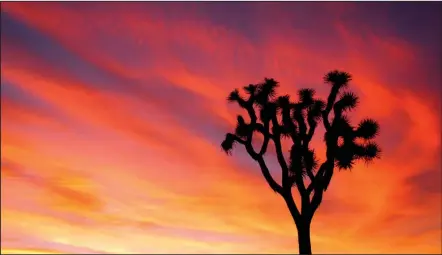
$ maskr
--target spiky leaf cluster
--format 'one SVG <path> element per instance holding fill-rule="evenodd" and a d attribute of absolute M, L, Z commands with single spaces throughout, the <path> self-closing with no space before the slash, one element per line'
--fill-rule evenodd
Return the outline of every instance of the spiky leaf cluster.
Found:
<path fill-rule="evenodd" d="M 339 169 L 351 169 L 357 160 L 362 160 L 368 163 L 375 159 L 380 157 L 381 149 L 372 139 L 376 137 L 379 131 L 379 126 L 376 121 L 369 119 L 362 120 L 357 128 L 352 127 L 347 116 L 343 114 L 339 119 L 335 119 L 335 127 L 338 135 L 343 138 L 343 144 L 337 147 L 335 158 L 336 160 L 336 164 Z M 358 142 L 356 138 L 363 138 L 363 142 Z"/>
<path fill-rule="evenodd" d="M 379 133 L 379 125 L 375 120 L 371 119 L 365 119 L 360 122 L 356 132 L 357 137 L 362 138 L 367 140 L 375 138 Z"/>
<path fill-rule="evenodd" d="M 298 92 L 299 98 L 299 102 L 305 106 L 306 107 L 310 106 L 314 101 L 315 90 L 310 88 L 303 88 L 305 89 L 300 89 Z"/>
<path fill-rule="evenodd" d="M 342 112 L 354 109 L 357 105 L 359 101 L 359 99 L 354 93 L 350 92 L 344 92 L 341 96 L 339 100 L 335 103 L 334 107 L 336 111 L 340 111 L 342 114 Z"/>
<path fill-rule="evenodd" d="M 301 146 L 293 145 L 290 151 L 289 172 L 291 177 L 301 176 L 303 179 L 307 176 L 309 172 L 313 173 L 317 168 L 319 164 L 314 149 L 305 149 Z"/>
<path fill-rule="evenodd" d="M 325 107 L 325 102 L 319 99 L 315 100 L 314 100 L 312 105 L 309 106 L 308 113 L 308 117 L 312 119 L 313 120 L 317 121 L 322 117 L 322 113 Z"/>
<path fill-rule="evenodd" d="M 242 116 L 238 116 L 236 129 L 234 134 L 227 134 L 225 140 L 221 143 L 222 148 L 226 153 L 230 153 L 236 142 L 240 142 L 244 144 L 247 139 L 251 139 L 253 132 L 257 131 L 263 134 L 266 139 L 279 139 L 283 137 L 291 138 L 293 145 L 290 151 L 289 171 L 291 176 L 304 176 L 317 169 L 318 163 L 314 150 L 309 148 L 309 142 L 314 133 L 317 126 L 322 122 L 326 128 L 326 134 L 324 138 L 328 147 L 332 150 L 333 160 L 339 169 L 351 169 L 357 160 L 369 162 L 380 156 L 381 149 L 373 140 L 379 133 L 379 126 L 377 122 L 371 119 L 364 119 L 356 127 L 352 126 L 350 121 L 346 114 L 358 106 L 359 98 L 353 93 L 349 91 L 343 91 L 348 85 L 352 78 L 349 73 L 334 70 L 324 76 L 324 81 L 332 86 L 330 93 L 326 102 L 314 97 L 316 94 L 314 89 L 300 89 L 294 102 L 289 95 L 277 96 L 276 90 L 280 84 L 275 80 L 270 78 L 265 78 L 263 82 L 256 84 L 249 84 L 243 88 L 245 96 L 241 96 L 238 88 L 231 92 L 227 98 L 229 102 L 235 102 L 241 107 L 247 110 L 251 118 L 251 122 L 247 124 Z M 328 120 L 328 114 L 333 112 L 333 120 Z M 339 137 L 343 140 L 342 144 L 337 143 Z M 235 138 L 243 139 L 243 142 Z M 327 115 L 327 119 L 322 118 Z"/>
<path fill-rule="evenodd" d="M 351 81 L 352 78 L 350 74 L 346 72 L 344 72 L 337 70 L 335 70 L 328 73 L 324 76 L 324 82 L 327 83 L 331 84 L 332 86 L 340 88 L 345 87 L 347 86 L 349 81 Z"/>
<path fill-rule="evenodd" d="M 250 95 L 254 95 L 255 94 L 257 90 L 257 86 L 253 84 L 250 84 L 248 85 L 243 88 L 246 93 L 246 94 Z"/>
<path fill-rule="evenodd" d="M 229 133 L 227 133 L 225 137 L 225 138 L 221 144 L 221 147 L 222 149 L 225 153 L 230 155 L 233 149 L 235 142 L 234 135 Z"/>
<path fill-rule="evenodd" d="M 273 99 L 276 94 L 276 88 L 280 85 L 277 81 L 273 79 L 265 78 L 264 82 L 257 85 L 257 91 L 256 91 L 254 103 L 258 104 L 259 106 L 263 106 Z"/>
<path fill-rule="evenodd" d="M 246 101 L 242 98 L 238 89 L 234 89 L 229 95 L 228 94 L 227 101 L 233 103 L 233 102 L 237 102 L 240 107 L 245 108 L 246 104 Z"/>
<path fill-rule="evenodd" d="M 249 129 L 251 129 L 250 125 L 245 122 L 244 118 L 240 115 L 238 116 L 237 117 L 237 125 L 235 130 L 235 134 L 239 137 L 242 138 L 246 137 L 250 134 L 251 130 Z"/>

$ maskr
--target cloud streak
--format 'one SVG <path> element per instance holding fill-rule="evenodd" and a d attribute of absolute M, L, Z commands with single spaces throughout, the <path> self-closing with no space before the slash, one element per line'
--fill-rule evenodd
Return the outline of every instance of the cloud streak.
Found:
<path fill-rule="evenodd" d="M 439 3 L 194 3 L 110 3 L 2 3 L 1 28 L 2 200 L 2 253 L 16 253 L 20 250 L 85 253 L 201 253 L 288 253 L 296 250 L 296 230 L 283 203 L 267 186 L 253 162 L 239 149 L 233 157 L 226 157 L 218 147 L 224 133 L 232 130 L 238 109 L 225 103 L 225 97 L 233 88 L 260 81 L 264 77 L 273 77 L 282 83 L 281 92 L 294 94 L 301 87 L 313 87 L 324 97 L 329 88 L 321 83 L 322 74 L 338 67 L 354 74 L 353 88 L 361 97 L 360 110 L 352 115 L 354 122 L 368 116 L 379 120 L 382 130 L 380 142 L 385 151 L 383 159 L 368 168 L 361 164 L 354 171 L 337 173 L 313 224 L 312 245 L 317 253 L 440 253 L 441 198 L 440 123 L 440 75 L 435 75 L 442 67 L 438 46 L 442 41 L 440 15 L 434 12 Z M 323 152 L 321 140 L 312 141 Z"/>

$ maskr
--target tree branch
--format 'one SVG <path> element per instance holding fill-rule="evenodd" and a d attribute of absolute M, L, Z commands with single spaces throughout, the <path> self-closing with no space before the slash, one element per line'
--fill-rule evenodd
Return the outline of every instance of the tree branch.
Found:
<path fill-rule="evenodd" d="M 265 124 L 264 122 L 264 132 L 260 132 L 263 134 L 264 138 L 264 140 L 261 148 L 259 154 L 261 156 L 263 156 L 267 150 L 268 144 L 272 136 L 269 131 L 270 125 L 268 120 Z"/>
<path fill-rule="evenodd" d="M 305 122 L 304 116 L 302 114 L 301 109 L 298 109 L 296 108 L 300 106 L 295 106 L 294 115 L 294 117 L 298 124 L 299 128 L 299 135 L 302 141 L 304 141 L 306 134 L 307 130 L 307 126 Z"/>
<path fill-rule="evenodd" d="M 291 189 L 286 193 L 284 193 L 283 197 L 296 224 L 300 224 L 299 223 L 301 220 L 301 215 L 298 208 L 297 207 L 295 202 L 291 193 Z"/>
<path fill-rule="evenodd" d="M 264 130 L 260 131 L 264 136 L 264 142 L 259 153 L 255 152 L 252 145 L 253 132 L 260 129 L 258 126 L 257 119 L 255 111 L 253 107 L 253 101 L 249 100 L 247 103 L 246 109 L 249 115 L 251 122 L 252 127 L 254 127 L 247 136 L 247 140 L 243 143 L 245 146 L 246 150 L 251 157 L 256 161 L 257 161 L 261 169 L 263 175 L 270 187 L 277 193 L 281 194 L 282 190 L 282 186 L 277 183 L 272 177 L 268 168 L 262 156 L 265 152 L 267 148 L 270 137 L 271 139 L 271 135 L 268 131 L 269 127 L 268 121 L 264 126 Z"/>
<path fill-rule="evenodd" d="M 307 189 L 307 191 L 310 195 L 313 190 L 314 194 L 312 198 L 310 210 L 309 214 L 311 218 L 312 217 L 318 208 L 322 201 L 324 190 L 325 192 L 324 185 L 324 176 L 327 172 L 327 170 L 330 171 L 330 165 L 332 169 L 333 168 L 333 164 L 328 161 L 325 161 L 321 166 L 316 175 L 314 179 Z"/>
<path fill-rule="evenodd" d="M 302 141 L 306 138 L 305 137 L 307 129 L 307 125 L 305 123 L 304 117 L 303 117 L 301 112 L 299 112 L 295 107 L 294 116 L 295 120 L 298 122 L 299 130 L 299 137 L 297 140 L 293 141 L 296 145 L 297 142 L 300 146 Z M 295 179 L 296 187 L 297 188 L 302 199 L 308 198 L 308 195 L 305 188 L 304 181 L 302 175 L 298 174 L 299 175 L 295 175 Z"/>
<path fill-rule="evenodd" d="M 309 178 L 311 182 L 309 183 L 312 183 L 314 181 L 315 177 L 312 171 L 306 170 L 308 171 L 306 171 Z M 309 190 L 308 192 L 308 187 L 307 189 L 307 193 L 310 194 Z"/>
<path fill-rule="evenodd" d="M 327 161 L 322 164 L 315 179 L 316 183 L 313 186 L 314 194 L 311 203 L 311 215 L 314 215 L 315 212 L 318 208 L 322 201 L 323 195 L 330 180 L 333 173 L 334 161 L 332 160 L 327 159 Z"/>
<path fill-rule="evenodd" d="M 304 156 L 305 155 L 307 155 L 307 152 L 309 148 L 309 144 L 313 136 L 317 125 L 316 124 L 313 119 L 309 118 L 309 129 L 306 137 L 303 143 Z M 306 169 L 307 174 L 312 184 L 312 181 L 313 183 L 315 177 L 314 176 L 312 172 L 312 169 Z M 311 193 L 307 191 L 308 195 L 309 194 Z"/>
<path fill-rule="evenodd" d="M 311 140 L 312 139 L 316 129 L 317 125 L 317 123 L 313 117 L 309 114 L 308 116 L 308 120 L 309 128 L 306 136 L 303 143 L 304 147 L 304 148 L 308 149 L 309 144 Z"/>
<path fill-rule="evenodd" d="M 327 100 L 327 105 L 324 111 L 322 111 L 322 115 L 323 123 L 327 132 L 331 127 L 329 119 L 328 119 L 330 111 L 332 110 L 333 106 L 335 103 L 339 89 L 338 87 L 334 86 L 332 88 Z"/>
<path fill-rule="evenodd" d="M 262 156 L 258 156 L 258 158 L 257 160 L 259 164 L 263 175 L 269 185 L 272 189 L 273 190 L 279 194 L 283 195 L 282 194 L 283 190 L 281 185 L 280 185 L 275 181 L 271 175 L 269 170 Z"/>
<path fill-rule="evenodd" d="M 314 196 L 312 200 L 312 205 L 314 208 L 313 201 L 314 198 L 316 204 L 317 203 L 322 201 L 322 193 L 327 187 L 330 181 L 333 174 L 334 161 L 335 155 L 335 149 L 337 142 L 338 137 L 336 135 L 334 130 L 336 117 L 340 118 L 341 112 L 335 110 L 333 106 L 334 106 L 339 88 L 333 87 L 330 94 L 328 98 L 326 110 L 322 111 L 322 119 L 324 126 L 326 130 L 326 144 L 327 148 L 326 155 L 326 160 L 321 166 L 316 175 L 306 190 L 309 195 L 314 189 L 315 191 Z M 335 117 L 331 126 L 328 118 L 329 114 L 332 109 L 334 109 Z M 316 191 L 319 187 L 321 191 Z M 318 209 L 317 208 L 318 204 L 314 210 Z"/>
<path fill-rule="evenodd" d="M 282 151 L 282 147 L 280 137 L 281 134 L 278 131 L 277 133 L 273 132 L 275 137 L 274 142 L 277 154 L 277 157 L 283 171 L 283 180 L 282 184 L 283 188 L 289 189 L 293 186 L 293 182 L 289 176 L 289 170 L 285 161 Z M 298 111 L 297 107 L 299 106 L 294 105 L 295 109 L 293 114 L 295 119 L 298 123 L 299 129 L 299 137 L 296 133 L 296 129 L 295 126 L 291 120 L 286 121 L 289 126 L 292 130 L 291 135 L 292 140 L 294 144 L 298 144 L 300 145 L 305 136 L 306 130 L 306 125 L 302 113 Z M 301 196 L 304 201 L 309 198 L 304 184 L 302 175 L 298 174 L 294 175 L 293 180 Z M 274 127 L 279 127 L 279 125 L 276 116 L 272 119 L 272 123 Z"/>
<path fill-rule="evenodd" d="M 276 115 L 272 117 L 272 123 L 274 131 L 273 132 L 273 141 L 274 143 L 277 156 L 278 164 L 279 162 L 282 172 L 282 187 L 286 188 L 289 184 L 289 172 L 287 164 L 285 159 L 283 155 L 281 141 L 281 134 L 279 130 L 279 123 L 278 123 Z"/>
<path fill-rule="evenodd" d="M 329 117 L 329 111 L 324 110 L 323 112 L 322 110 L 322 117 L 324 126 L 326 130 L 327 131 L 328 131 L 332 128 L 331 127 L 328 117 Z"/>
<path fill-rule="evenodd" d="M 236 135 L 234 134 L 229 134 L 232 135 L 233 139 L 237 142 L 243 145 L 247 144 L 245 143 L 247 142 L 243 140 Z"/>
<path fill-rule="evenodd" d="M 284 127 L 288 129 L 290 132 L 290 136 L 292 140 L 293 143 L 297 143 L 298 138 L 297 133 L 296 126 L 291 118 L 291 106 L 289 105 L 287 106 L 285 106 L 282 110 L 282 119 Z"/>
<path fill-rule="evenodd" d="M 313 178 L 313 179 L 307 188 L 307 192 L 310 194 L 315 188 L 315 187 L 320 185 L 318 183 L 323 176 L 325 171 L 325 161 L 321 166 L 316 174 Z"/>
<path fill-rule="evenodd" d="M 322 201 L 324 190 L 320 188 L 315 188 L 314 193 L 312 200 L 311 205 L 309 216 L 312 217 L 318 208 Z"/>
<path fill-rule="evenodd" d="M 325 110 L 324 110 L 327 114 L 328 116 L 328 112 L 329 114 L 332 108 L 335 103 L 339 90 L 339 87 L 337 86 L 333 86 L 327 100 L 327 105 Z"/>
<path fill-rule="evenodd" d="M 255 152 L 252 146 L 237 136 L 232 134 L 235 141 L 245 146 L 246 149 L 249 155 L 256 161 L 257 161 L 261 169 L 263 175 L 270 187 L 276 192 L 280 194 L 282 194 L 282 186 L 277 183 L 273 178 L 262 156 Z"/>

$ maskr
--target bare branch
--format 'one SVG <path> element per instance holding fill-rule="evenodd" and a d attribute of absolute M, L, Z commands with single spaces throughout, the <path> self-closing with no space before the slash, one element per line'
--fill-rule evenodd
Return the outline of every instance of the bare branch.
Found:
<path fill-rule="evenodd" d="M 268 120 L 264 125 L 264 129 L 262 133 L 264 137 L 264 140 L 262 146 L 260 150 L 259 155 L 263 156 L 266 153 L 267 149 L 270 139 L 273 136 L 270 133 L 269 129 L 270 123 Z"/>
<path fill-rule="evenodd" d="M 254 151 L 252 146 L 237 136 L 232 134 L 229 135 L 233 138 L 232 139 L 241 144 L 244 145 L 249 155 L 256 161 L 257 161 L 261 169 L 263 175 L 270 187 L 276 192 L 280 194 L 282 194 L 282 186 L 277 183 L 273 178 L 271 175 L 269 170 L 262 156 L 258 154 Z"/>
<path fill-rule="evenodd" d="M 273 178 L 262 156 L 258 156 L 257 158 L 257 162 L 259 163 L 262 173 L 267 182 L 272 189 L 273 190 L 279 194 L 282 194 L 283 191 L 282 186 L 277 183 Z"/>
<path fill-rule="evenodd" d="M 331 126 L 328 118 L 329 114 L 329 111 L 324 110 L 323 112 L 322 110 L 322 117 L 324 126 L 326 130 L 326 131 L 330 130 Z"/>
<path fill-rule="evenodd" d="M 307 134 L 303 142 L 305 149 L 308 149 L 309 144 L 311 140 L 312 139 L 315 132 L 317 126 L 316 122 L 309 122 L 309 129 Z"/>
<path fill-rule="evenodd" d="M 255 111 L 253 107 L 253 106 L 252 102 L 247 102 L 245 107 L 248 113 L 251 120 L 251 124 L 254 125 L 257 123 L 257 119 Z"/>
<path fill-rule="evenodd" d="M 326 186 L 325 180 L 327 177 L 325 176 L 328 172 L 333 170 L 333 166 L 330 162 L 326 161 L 321 166 L 313 180 L 310 184 L 307 189 L 308 194 L 312 194 L 311 193 L 313 190 L 314 192 L 310 205 L 309 216 L 312 217 L 318 208 L 322 201 L 324 191 L 326 190 L 325 186 Z"/>
<path fill-rule="evenodd" d="M 320 188 L 316 188 L 315 190 L 314 188 L 314 193 L 311 204 L 310 213 L 310 217 L 312 217 L 318 208 L 322 201 L 324 190 Z"/>
<path fill-rule="evenodd" d="M 315 177 L 312 171 L 306 171 L 309 178 L 312 184 L 313 180 L 314 182 Z M 310 194 L 310 193 L 307 188 L 307 193 Z"/>
<path fill-rule="evenodd" d="M 283 197 L 296 224 L 298 224 L 301 220 L 301 215 L 299 210 L 295 202 L 291 193 L 291 190 L 290 190 L 286 193 L 284 193 Z"/>
<path fill-rule="evenodd" d="M 317 187 L 321 184 L 318 184 L 323 176 L 326 169 L 324 168 L 326 168 L 325 165 L 326 167 L 325 161 L 321 166 L 316 174 L 311 181 L 311 182 L 307 188 L 307 193 L 310 194 L 315 188 L 316 187 Z"/>
<path fill-rule="evenodd" d="M 328 118 L 328 115 L 333 107 L 333 106 L 335 103 L 339 90 L 339 88 L 337 87 L 332 87 L 332 88 L 327 100 L 327 105 L 324 111 L 326 112 Z"/>

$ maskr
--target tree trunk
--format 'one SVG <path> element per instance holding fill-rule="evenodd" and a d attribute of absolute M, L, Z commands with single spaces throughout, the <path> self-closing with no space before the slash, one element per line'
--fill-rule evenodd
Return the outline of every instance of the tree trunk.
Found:
<path fill-rule="evenodd" d="M 297 226 L 298 234 L 299 254 L 308 254 L 308 255 L 312 254 L 310 236 L 310 224 L 306 223 L 308 222 L 303 222 Z"/>
<path fill-rule="evenodd" d="M 282 196 L 286 202 L 292 217 L 294 221 L 298 231 L 298 236 L 299 254 L 308 255 L 312 254 L 311 248 L 310 233 L 310 228 L 312 216 L 300 215 L 295 203 L 291 195 Z M 303 205 L 306 206 L 308 205 Z"/>

